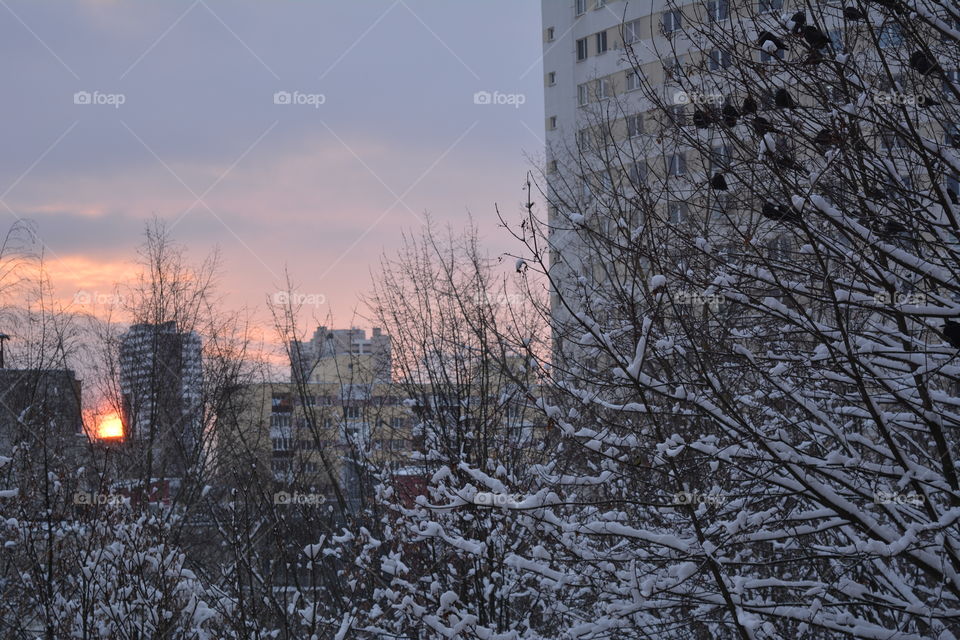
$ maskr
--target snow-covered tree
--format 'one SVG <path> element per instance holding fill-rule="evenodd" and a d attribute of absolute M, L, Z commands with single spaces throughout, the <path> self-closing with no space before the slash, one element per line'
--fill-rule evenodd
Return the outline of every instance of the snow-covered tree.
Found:
<path fill-rule="evenodd" d="M 569 626 L 563 637 L 955 639 L 960 631 L 960 517 L 958 384 L 960 346 L 959 123 L 960 12 L 954 2 L 893 0 L 884 2 L 820 3 L 761 13 L 751 5 L 729 2 L 729 21 L 686 7 L 682 29 L 667 39 L 662 60 L 684 55 L 665 83 L 644 82 L 646 134 L 624 136 L 625 101 L 599 100 L 583 111 L 595 118 L 575 149 L 551 149 L 558 166 L 544 177 L 549 216 L 529 216 L 515 232 L 528 248 L 519 258 L 550 281 L 555 348 L 548 366 L 552 383 L 542 405 L 564 435 L 561 454 L 539 470 L 562 502 L 525 510 L 545 551 L 512 560 L 541 576 L 541 592 L 553 594 Z M 637 52 L 627 43 L 623 55 L 639 67 Z M 720 48 L 725 54 L 720 65 L 709 55 Z"/>

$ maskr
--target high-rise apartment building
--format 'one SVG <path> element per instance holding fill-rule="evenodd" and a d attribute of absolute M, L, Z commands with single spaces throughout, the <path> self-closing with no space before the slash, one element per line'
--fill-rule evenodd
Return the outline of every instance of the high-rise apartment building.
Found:
<path fill-rule="evenodd" d="M 201 441 L 202 364 L 201 357 L 202 340 L 196 332 L 182 332 L 174 321 L 158 324 L 134 324 L 123 337 L 120 349 L 120 376 L 125 440 L 133 447 L 150 447 L 153 454 L 153 476 L 180 476 L 196 457 Z"/>
<path fill-rule="evenodd" d="M 290 345 L 291 361 L 291 381 L 309 383 L 331 383 L 364 384 L 389 382 L 391 378 L 391 339 L 378 328 L 373 329 L 372 336 L 368 338 L 365 331 L 357 328 L 345 329 L 330 329 L 320 325 L 309 341 L 292 341 Z"/>
<path fill-rule="evenodd" d="M 650 88 L 656 88 L 665 102 L 674 102 L 672 94 L 680 89 L 671 82 L 671 71 L 684 63 L 690 42 L 670 35 L 682 27 L 682 13 L 664 2 L 626 2 L 622 0 L 542 0 L 546 134 L 546 173 L 550 200 L 551 246 L 551 271 L 559 281 L 571 272 L 589 272 L 592 256 L 580 246 L 578 234 L 570 229 L 569 220 L 587 218 L 602 208 L 602 194 L 613 184 L 623 184 L 628 179 L 633 186 L 665 180 L 669 176 L 679 177 L 693 168 L 682 147 L 677 147 L 673 136 L 666 138 L 659 135 L 663 115 L 651 99 Z M 603 146 L 616 146 L 619 150 L 613 156 L 598 152 Z M 686 105 L 678 104 L 676 117 L 681 118 Z M 675 216 L 683 216 L 679 206 Z"/>

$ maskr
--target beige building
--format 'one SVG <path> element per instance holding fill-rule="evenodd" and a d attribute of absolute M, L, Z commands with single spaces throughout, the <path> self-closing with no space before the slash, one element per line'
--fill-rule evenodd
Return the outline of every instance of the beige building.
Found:
<path fill-rule="evenodd" d="M 397 394 L 399 390 L 389 383 L 362 384 L 310 383 L 303 385 L 288 383 L 261 383 L 244 388 L 245 406 L 233 441 L 240 439 L 264 468 L 270 470 L 270 477 L 279 484 L 305 488 L 322 492 L 331 500 L 334 496 L 333 487 L 337 482 L 348 500 L 358 500 L 362 490 L 359 469 L 364 460 L 371 462 L 378 468 L 397 469 L 409 465 L 411 453 L 417 448 L 411 411 Z"/>
<path fill-rule="evenodd" d="M 291 357 L 291 381 L 313 383 L 354 383 L 365 384 L 390 382 L 391 377 L 391 339 L 378 328 L 374 328 L 369 339 L 364 330 L 356 328 L 346 329 L 329 329 L 324 326 L 319 326 L 309 341 L 292 341 L 289 346 Z"/>
<path fill-rule="evenodd" d="M 292 489 L 325 495 L 327 500 L 336 499 L 336 486 L 352 509 L 373 486 L 362 470 L 371 468 L 391 473 L 401 486 L 422 486 L 427 476 L 417 455 L 431 436 L 421 431 L 425 419 L 435 431 L 451 430 L 445 437 L 452 441 L 461 436 L 471 443 L 489 435 L 492 426 L 499 435 L 489 451 L 490 459 L 527 459 L 545 436 L 540 413 L 533 398 L 504 379 L 491 379 L 489 372 L 467 377 L 462 386 L 447 390 L 432 384 L 390 380 L 385 364 L 390 362 L 390 337 L 375 329 L 369 340 L 361 329 L 331 330 L 320 326 L 311 341 L 291 344 L 291 352 L 301 354 L 302 367 L 293 366 L 294 381 L 248 385 L 238 393 L 234 420 L 220 437 L 221 467 L 229 469 L 234 460 L 244 461 L 243 468 L 255 468 L 258 481 L 274 483 L 275 490 Z M 514 357 L 510 365 L 519 367 L 523 360 Z"/>

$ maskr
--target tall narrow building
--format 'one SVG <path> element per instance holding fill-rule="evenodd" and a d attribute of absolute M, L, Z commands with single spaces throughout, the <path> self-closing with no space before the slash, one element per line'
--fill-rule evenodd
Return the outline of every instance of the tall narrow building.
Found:
<path fill-rule="evenodd" d="M 657 135 L 658 111 L 650 97 L 651 86 L 663 95 L 673 91 L 669 70 L 682 63 L 687 42 L 682 39 L 671 39 L 671 32 L 680 28 L 680 17 L 663 2 L 626 2 L 622 0 L 542 0 L 546 165 L 551 235 L 551 270 L 556 282 L 570 282 L 570 278 L 592 274 L 595 256 L 582 245 L 582 236 L 575 231 L 576 222 L 605 214 L 603 195 L 614 185 L 630 184 L 636 189 L 648 183 L 648 173 L 663 176 L 686 169 L 682 151 L 671 147 L 671 142 Z M 554 315 L 562 320 L 566 315 L 553 296 Z M 605 148 L 615 150 L 609 154 L 600 151 Z"/>
<path fill-rule="evenodd" d="M 124 435 L 132 450 L 139 452 L 151 465 L 150 474 L 154 477 L 181 477 L 196 461 L 201 448 L 202 388 L 201 339 L 197 333 L 180 331 L 175 321 L 158 324 L 134 324 L 122 339 L 120 350 L 120 366 Z"/>

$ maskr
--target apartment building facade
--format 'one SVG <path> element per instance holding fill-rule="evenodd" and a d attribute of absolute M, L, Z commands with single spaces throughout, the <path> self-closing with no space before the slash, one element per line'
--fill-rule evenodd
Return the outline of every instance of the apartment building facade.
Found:
<path fill-rule="evenodd" d="M 122 338 L 120 348 L 120 384 L 122 396 L 122 416 L 125 442 L 132 450 L 147 454 L 146 448 L 151 448 L 154 476 L 181 476 L 198 454 L 202 441 L 202 340 L 196 332 L 181 330 L 174 321 L 158 324 L 134 324 Z"/>
<path fill-rule="evenodd" d="M 10 455 L 13 447 L 27 445 L 32 449 L 47 446 L 59 452 L 75 453 L 88 441 L 83 430 L 81 407 L 81 381 L 77 379 L 73 371 L 68 369 L 0 369 L 0 455 Z"/>
<path fill-rule="evenodd" d="M 289 345 L 291 360 L 291 380 L 312 383 L 342 382 L 347 381 L 366 384 L 389 382 L 391 378 L 391 338 L 379 328 L 374 328 L 369 338 L 365 330 L 357 328 L 343 329 L 330 329 L 324 326 L 319 326 L 308 341 L 293 340 Z"/>
<path fill-rule="evenodd" d="M 847 19 L 840 5 L 806 5 L 776 0 L 690 0 L 634 2 L 619 0 L 542 0 L 546 154 L 552 272 L 556 282 L 570 282 L 609 267 L 595 268 L 596 255 L 584 248 L 578 226 L 590 224 L 601 230 L 622 215 L 631 226 L 630 196 L 646 189 L 641 216 L 657 211 L 662 224 L 680 226 L 692 220 L 751 225 L 752 230 L 729 234 L 741 240 L 753 237 L 770 259 L 785 258 L 798 249 L 788 229 L 765 226 L 759 238 L 754 232 L 765 203 L 757 198 L 783 171 L 803 176 L 806 152 L 821 156 L 824 149 L 843 142 L 828 127 L 828 118 L 802 125 L 800 120 L 783 120 L 795 107 L 813 107 L 807 114 L 842 108 L 865 92 L 818 64 L 827 59 L 843 60 L 863 81 L 878 110 L 852 129 L 883 163 L 888 159 L 901 173 L 878 185 L 877 192 L 931 188 L 928 175 L 912 176 L 909 146 L 895 134 L 898 113 L 883 113 L 883 107 L 899 100 L 956 101 L 949 84 L 959 82 L 958 70 L 947 64 L 940 74 L 920 73 L 909 65 L 911 54 L 900 24 L 880 10 L 868 18 Z M 922 133 L 933 143 L 960 149 L 960 125 L 940 118 L 935 109 L 918 112 Z M 743 190 L 736 180 L 716 188 L 712 181 L 740 166 L 756 188 Z M 960 175 L 945 175 L 944 185 L 954 202 L 960 201 Z M 811 35 L 791 22 L 797 12 L 815 28 Z M 741 116 L 726 123 L 716 118 L 725 108 Z M 822 180 L 818 190 L 830 200 L 830 187 Z M 758 167 L 757 158 L 766 154 L 770 168 Z M 929 46 L 936 51 L 937 34 L 929 33 Z M 554 314 L 562 319 L 566 314 L 554 301 Z M 611 204 L 610 193 L 627 196 Z M 890 60 L 878 61 L 878 46 Z M 747 119 L 747 100 L 755 102 Z M 793 87 L 802 75 L 807 85 Z M 751 81 L 741 74 L 749 68 Z M 854 211 L 856 201 L 844 204 Z"/>

